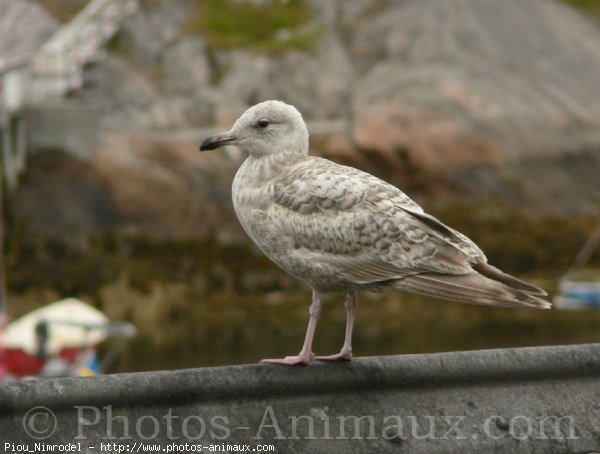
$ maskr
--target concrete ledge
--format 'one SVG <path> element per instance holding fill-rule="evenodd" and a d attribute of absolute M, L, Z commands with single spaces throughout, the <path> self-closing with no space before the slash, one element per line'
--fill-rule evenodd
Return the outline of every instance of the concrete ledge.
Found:
<path fill-rule="evenodd" d="M 466 452 L 475 449 L 489 449 L 495 452 L 589 452 L 600 448 L 600 344 L 580 345 L 364 358 L 341 364 L 313 364 L 307 367 L 286 367 L 260 364 L 162 372 L 120 374 L 88 378 L 5 383 L 0 386 L 0 440 L 7 443 L 64 443 L 76 441 L 83 452 L 100 452 L 100 443 L 115 443 L 120 446 L 141 442 L 177 451 L 186 443 L 208 446 L 212 444 L 274 444 L 278 452 Z M 31 411 L 36 405 L 46 408 Z"/>

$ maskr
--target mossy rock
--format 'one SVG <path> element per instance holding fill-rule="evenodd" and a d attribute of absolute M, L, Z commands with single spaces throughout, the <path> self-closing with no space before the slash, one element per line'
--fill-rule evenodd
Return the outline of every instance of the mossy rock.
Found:
<path fill-rule="evenodd" d="M 260 52 L 284 52 L 290 50 L 306 50 L 312 47 L 318 36 L 318 31 L 312 30 L 303 30 L 302 26 L 308 24 L 312 17 L 312 12 L 304 0 L 290 0 L 286 1 L 276 0 L 255 1 L 215 0 L 197 0 L 197 13 L 188 21 L 185 31 L 190 34 L 201 34 L 206 36 L 210 48 L 216 49 L 247 48 Z"/>

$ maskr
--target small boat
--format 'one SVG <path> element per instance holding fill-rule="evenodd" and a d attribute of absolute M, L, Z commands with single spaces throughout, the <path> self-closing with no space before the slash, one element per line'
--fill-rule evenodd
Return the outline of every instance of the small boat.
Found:
<path fill-rule="evenodd" d="M 580 251 L 571 267 L 562 278 L 559 284 L 559 295 L 554 298 L 554 307 L 558 309 L 600 309 L 600 273 L 591 273 L 585 274 L 582 270 L 600 243 L 600 226 Z"/>
<path fill-rule="evenodd" d="M 28 313 L 5 326 L 0 345 L 0 378 L 43 378 L 67 376 L 88 376 L 103 373 L 115 357 L 118 349 L 122 344 L 116 343 L 105 354 L 102 360 L 98 357 L 98 347 L 110 338 L 126 339 L 134 336 L 136 332 L 134 325 L 122 322 L 111 322 L 104 313 L 77 298 L 68 298 L 47 305 Z"/>

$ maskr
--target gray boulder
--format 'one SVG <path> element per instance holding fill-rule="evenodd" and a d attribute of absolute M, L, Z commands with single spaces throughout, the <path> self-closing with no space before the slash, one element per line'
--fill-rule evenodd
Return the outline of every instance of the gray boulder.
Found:
<path fill-rule="evenodd" d="M 160 92 L 154 83 L 126 59 L 114 54 L 108 54 L 101 62 L 87 68 L 84 77 L 86 81 L 81 99 L 92 105 L 96 106 L 103 115 L 103 126 L 121 129 L 131 127 L 152 127 L 153 119 L 150 110 L 161 98 Z"/>
<path fill-rule="evenodd" d="M 184 0 L 172 0 L 167 2 L 155 2 L 141 8 L 129 19 L 125 22 L 121 36 L 124 42 L 124 46 L 130 54 L 131 58 L 143 64 L 157 64 L 166 48 L 175 43 L 182 34 L 182 27 L 194 7 L 192 2 Z"/>
<path fill-rule="evenodd" d="M 274 56 L 258 55 L 244 51 L 235 51 L 228 54 L 226 66 L 228 69 L 218 89 L 229 96 L 237 98 L 245 106 L 269 99 L 279 99 L 294 105 L 308 118 L 336 118 L 348 115 L 348 100 L 354 73 L 353 67 L 343 47 L 335 41 L 326 39 L 319 43 L 315 53 L 301 52 L 296 51 Z"/>
<path fill-rule="evenodd" d="M 184 37 L 165 50 L 161 62 L 162 70 L 166 79 L 165 84 L 169 90 L 177 94 L 189 96 L 191 94 L 207 88 L 210 81 L 211 73 L 209 65 L 205 53 L 205 43 L 203 38 L 199 37 Z"/>
<path fill-rule="evenodd" d="M 576 150 L 600 144 L 600 45 L 600 32 L 597 26 L 565 5 L 553 1 L 531 0 L 458 0 L 452 3 L 431 0 L 399 2 L 364 23 L 352 44 L 357 62 L 363 73 L 354 93 L 354 139 L 359 146 L 389 154 L 403 152 L 420 165 L 431 167 L 489 162 L 529 155 L 545 155 L 568 150 Z"/>

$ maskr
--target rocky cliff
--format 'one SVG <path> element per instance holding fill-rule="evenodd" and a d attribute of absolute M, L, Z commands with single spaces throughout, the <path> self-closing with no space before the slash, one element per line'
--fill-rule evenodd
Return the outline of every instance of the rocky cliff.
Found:
<path fill-rule="evenodd" d="M 231 342 L 237 349 L 246 314 L 234 305 L 238 295 L 261 291 L 260 301 L 282 302 L 281 289 L 294 289 L 299 285 L 279 272 L 251 247 L 235 219 L 230 201 L 230 183 L 243 156 L 233 150 L 199 154 L 198 142 L 215 129 L 226 128 L 250 104 L 274 97 L 297 105 L 310 124 L 312 152 L 364 169 L 400 186 L 440 218 L 478 241 L 493 263 L 511 272 L 559 276 L 600 219 L 600 38 L 598 23 L 557 0 L 422 0 L 250 1 L 218 0 L 143 0 L 139 10 L 108 45 L 104 57 L 85 67 L 85 86 L 58 104 L 39 106 L 30 114 L 31 159 L 8 212 L 10 235 L 8 258 L 11 307 L 18 312 L 60 296 L 75 295 L 94 301 L 112 317 L 132 320 L 140 329 L 139 350 L 160 343 L 173 354 L 184 345 L 208 345 L 224 336 L 211 336 L 212 325 L 225 317 L 212 302 L 228 313 Z M 0 0 L 0 57 L 38 45 L 83 4 L 83 0 Z M 413 319 L 422 302 L 406 309 Z M 155 329 L 168 323 L 172 330 Z"/>
<path fill-rule="evenodd" d="M 87 68 L 85 89 L 70 103 L 95 107 L 105 139 L 86 164 L 103 179 L 118 220 L 144 228 L 148 219 L 170 220 L 160 231 L 191 233 L 185 225 L 201 225 L 191 212 L 217 211 L 226 200 L 232 174 L 240 159 L 238 155 L 200 156 L 194 152 L 201 134 L 177 134 L 182 129 L 227 127 L 249 104 L 274 97 L 297 105 L 309 122 L 334 119 L 340 127 L 313 135 L 313 152 L 359 166 L 407 189 L 420 200 L 443 201 L 457 197 L 491 198 L 562 213 L 596 213 L 600 204 L 599 156 L 600 136 L 600 31 L 597 24 L 569 6 L 553 0 L 474 0 L 399 2 L 379 0 L 320 2 L 290 2 L 293 14 L 284 27 L 269 23 L 283 19 L 268 11 L 276 2 L 250 2 L 254 9 L 240 12 L 228 2 L 146 1 L 111 43 L 105 59 Z M 262 26 L 272 31 L 259 42 L 245 42 L 236 34 L 245 31 L 238 14 L 264 14 Z M 71 137 L 82 134 L 83 128 L 68 120 L 59 134 Z M 225 18 L 241 30 L 222 30 L 216 5 L 227 9 Z M 34 117 L 33 133 L 44 130 L 40 115 Z M 204 229 L 190 227 L 192 234 Z M 215 166 L 226 171 L 214 173 Z"/>
<path fill-rule="evenodd" d="M 600 199 L 600 32 L 597 22 L 556 0 L 455 0 L 449 3 L 432 0 L 396 2 L 383 0 L 254 2 L 175 0 L 146 0 L 107 47 L 104 58 L 85 67 L 85 88 L 57 106 L 40 106 L 30 115 L 31 161 L 15 199 L 15 218 L 33 232 L 62 236 L 85 235 L 110 228 L 124 232 L 164 238 L 194 238 L 215 230 L 225 238 L 243 238 L 229 205 L 229 184 L 242 157 L 232 149 L 225 153 L 199 154 L 196 145 L 213 128 L 226 128 L 249 104 L 275 97 L 297 105 L 311 126 L 313 152 L 367 170 L 398 185 L 432 209 L 461 201 L 517 206 L 529 210 L 573 215 L 599 213 Z M 58 26 L 57 20 L 67 20 L 84 2 L 0 0 L 0 55 L 4 57 L 35 48 Z M 51 18 L 44 5 L 58 18 Z"/>
<path fill-rule="evenodd" d="M 554 0 L 455 0 L 449 3 L 432 0 L 398 2 L 386 0 L 251 2 L 176 0 L 146 0 L 107 47 L 105 57 L 85 67 L 85 87 L 60 105 L 35 107 L 30 117 L 31 153 L 30 168 L 16 195 L 16 217 L 39 233 L 78 235 L 110 228 L 158 237 L 194 237 L 215 229 L 225 236 L 242 238 L 228 203 L 231 178 L 242 157 L 232 149 L 228 153 L 197 154 L 197 144 L 213 128 L 226 128 L 249 104 L 275 97 L 296 104 L 312 127 L 312 152 L 365 169 L 398 185 L 431 208 L 462 200 L 507 204 L 537 211 L 567 214 L 598 213 L 600 204 L 600 31 L 597 23 L 569 6 Z M 58 25 L 43 6 L 64 21 L 84 2 L 0 0 L 2 27 L 0 47 L 2 57 L 38 46 Z"/>

